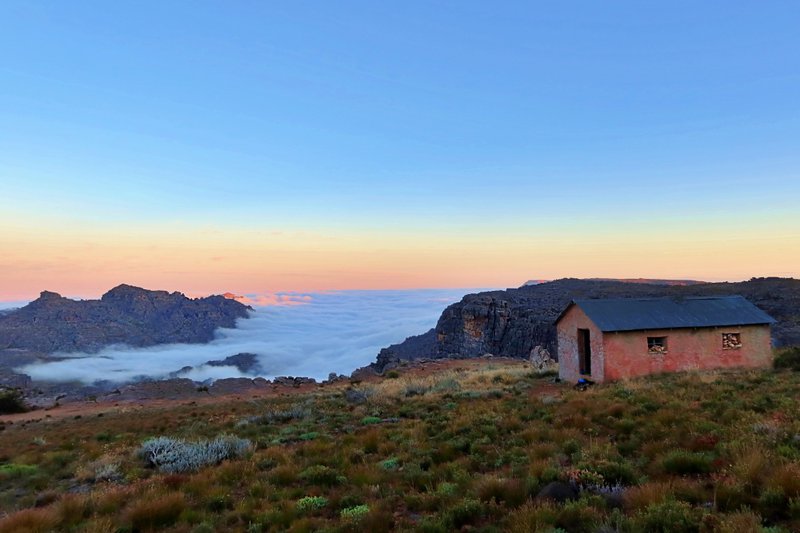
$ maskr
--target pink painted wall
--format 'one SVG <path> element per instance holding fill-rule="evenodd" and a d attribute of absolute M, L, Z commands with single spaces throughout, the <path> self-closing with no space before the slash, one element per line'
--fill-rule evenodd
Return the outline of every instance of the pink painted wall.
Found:
<path fill-rule="evenodd" d="M 610 380 L 656 373 L 706 369 L 741 367 L 753 368 L 770 366 L 772 361 L 770 329 L 768 325 L 686 329 L 658 330 L 629 332 L 605 333 L 603 337 L 603 350 L 606 355 L 604 374 L 605 379 Z M 667 353 L 657 355 L 649 354 L 647 346 L 647 337 L 660 337 L 667 336 Z M 740 333 L 742 347 L 737 349 L 722 349 L 722 333 Z"/>
<path fill-rule="evenodd" d="M 559 372 L 559 377 L 563 380 L 574 382 L 581 378 L 590 379 L 597 382 L 604 381 L 604 357 L 603 334 L 581 309 L 574 304 L 560 320 L 557 325 L 557 333 Z M 590 333 L 591 359 L 591 375 L 580 375 L 579 354 L 577 335 L 578 329 L 588 329 Z"/>

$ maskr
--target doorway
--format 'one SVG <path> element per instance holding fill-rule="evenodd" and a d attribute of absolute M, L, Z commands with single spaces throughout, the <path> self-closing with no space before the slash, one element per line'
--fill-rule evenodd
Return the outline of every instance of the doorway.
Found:
<path fill-rule="evenodd" d="M 578 329 L 578 341 L 579 363 L 579 370 L 581 375 L 591 375 L 591 354 L 590 333 L 590 329 Z"/>

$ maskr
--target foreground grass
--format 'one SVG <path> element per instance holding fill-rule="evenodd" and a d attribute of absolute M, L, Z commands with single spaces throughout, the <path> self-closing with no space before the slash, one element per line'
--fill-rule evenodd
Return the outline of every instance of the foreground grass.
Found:
<path fill-rule="evenodd" d="M 9 512 L 0 522 L 0 531 L 209 531 L 453 531 L 668 531 L 800 531 L 800 409 L 797 398 L 800 374 L 771 371 L 673 375 L 595 387 L 583 393 L 534 375 L 523 365 L 486 362 L 478 368 L 414 377 L 401 370 L 376 383 L 361 383 L 269 400 L 231 401 L 214 405 L 177 404 L 172 407 L 6 426 L 0 433 L 0 508 Z M 146 439 L 162 435 L 188 443 L 209 441 L 221 436 L 243 443 L 235 457 L 194 471 L 164 472 L 144 459 L 140 448 Z M 560 503 L 536 497 L 552 481 L 562 481 L 580 490 L 577 499 Z"/>

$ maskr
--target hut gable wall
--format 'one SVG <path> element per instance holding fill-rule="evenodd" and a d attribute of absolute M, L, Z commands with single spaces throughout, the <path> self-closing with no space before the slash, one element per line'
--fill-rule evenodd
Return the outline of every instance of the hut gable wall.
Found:
<path fill-rule="evenodd" d="M 577 305 L 573 305 L 559 320 L 557 326 L 557 339 L 559 366 L 559 377 L 563 380 L 574 382 L 582 378 L 590 379 L 599 382 L 604 380 L 604 355 L 603 334 L 599 329 Z M 577 333 L 579 329 L 588 329 L 590 333 L 591 358 L 592 374 L 587 376 L 580 373 L 579 351 Z"/>

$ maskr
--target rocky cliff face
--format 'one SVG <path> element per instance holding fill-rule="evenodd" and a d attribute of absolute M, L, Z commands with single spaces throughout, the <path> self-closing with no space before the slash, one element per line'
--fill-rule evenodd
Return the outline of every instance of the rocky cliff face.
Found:
<path fill-rule="evenodd" d="M 394 363 L 428 357 L 434 352 L 436 344 L 436 334 L 433 328 L 423 334 L 409 337 L 402 342 L 382 349 L 378 354 L 375 365 L 382 370 L 388 365 Z"/>
<path fill-rule="evenodd" d="M 23 349 L 46 353 L 82 351 L 87 352 L 96 351 L 105 346 L 120 343 L 138 347 L 173 342 L 198 343 L 212 341 L 214 330 L 220 327 L 234 327 L 236 319 L 248 317 L 248 307 L 238 302 L 219 296 L 191 299 L 178 292 L 152 291 L 121 284 L 103 295 L 101 299 L 77 301 L 65 298 L 54 292 L 44 291 L 39 298 L 26 306 L 0 317 L 0 349 Z"/>
<path fill-rule="evenodd" d="M 464 358 L 481 356 L 488 353 L 498 356 L 528 358 L 537 346 L 547 349 L 551 354 L 556 354 L 554 322 L 560 313 L 573 298 L 651 297 L 656 296 L 702 296 L 740 294 L 767 312 L 779 322 L 772 327 L 775 346 L 800 345 L 800 280 L 788 278 L 755 278 L 749 281 L 733 283 L 667 284 L 632 283 L 623 281 L 566 279 L 524 286 L 520 288 L 466 295 L 461 301 L 446 307 L 433 331 L 381 350 L 373 369 L 380 371 L 400 360 L 424 358 Z"/>

